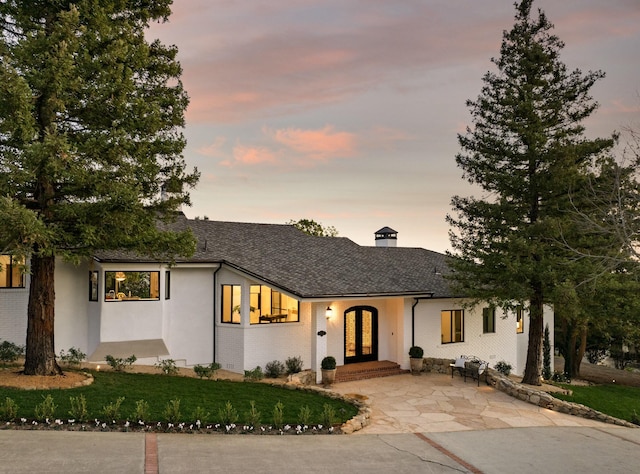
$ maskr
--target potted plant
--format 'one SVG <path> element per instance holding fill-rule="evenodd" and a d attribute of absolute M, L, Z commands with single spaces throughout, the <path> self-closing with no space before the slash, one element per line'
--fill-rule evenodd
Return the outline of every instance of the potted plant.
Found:
<path fill-rule="evenodd" d="M 335 380 L 336 366 L 336 359 L 332 356 L 327 356 L 322 359 L 321 363 L 322 375 L 322 385 L 327 386 L 333 384 Z"/>
<path fill-rule="evenodd" d="M 424 350 L 419 346 L 412 346 L 409 351 L 411 370 L 412 374 L 417 375 L 422 371 L 423 367 L 423 358 Z"/>

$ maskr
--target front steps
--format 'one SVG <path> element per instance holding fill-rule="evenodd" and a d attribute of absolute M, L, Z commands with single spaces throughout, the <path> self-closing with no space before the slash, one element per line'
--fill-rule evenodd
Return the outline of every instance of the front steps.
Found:
<path fill-rule="evenodd" d="M 337 367 L 335 381 L 336 383 L 360 380 L 409 373 L 410 371 L 401 369 L 398 363 L 388 361 L 374 361 L 370 362 L 364 362 L 344 365 Z"/>

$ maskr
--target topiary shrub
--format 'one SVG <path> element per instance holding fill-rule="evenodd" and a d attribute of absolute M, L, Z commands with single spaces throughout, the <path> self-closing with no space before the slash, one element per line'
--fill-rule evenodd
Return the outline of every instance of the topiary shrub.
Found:
<path fill-rule="evenodd" d="M 336 359 L 332 356 L 327 356 L 322 359 L 321 364 L 321 368 L 324 370 L 332 370 L 336 368 Z"/>
<path fill-rule="evenodd" d="M 423 358 L 424 351 L 423 350 L 420 346 L 412 346 L 409 351 L 409 354 L 410 358 Z"/>

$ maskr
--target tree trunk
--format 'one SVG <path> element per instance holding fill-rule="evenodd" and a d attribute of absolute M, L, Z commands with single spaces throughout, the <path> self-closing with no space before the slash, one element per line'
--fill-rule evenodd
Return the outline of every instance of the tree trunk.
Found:
<path fill-rule="evenodd" d="M 541 385 L 540 375 L 542 347 L 542 342 L 544 329 L 543 312 L 543 304 L 542 291 L 540 290 L 535 292 L 534 296 L 530 302 L 530 321 L 528 334 L 529 338 L 528 342 L 527 359 L 522 383 L 533 385 Z"/>
<path fill-rule="evenodd" d="M 572 324 L 568 326 L 568 334 L 566 340 L 566 350 L 564 355 L 564 374 L 568 375 L 570 378 L 574 378 L 575 363 L 574 361 L 576 352 L 577 338 L 577 333 L 574 326 Z"/>
<path fill-rule="evenodd" d="M 587 339 L 587 326 L 586 324 L 580 328 L 580 345 L 576 347 L 576 353 L 574 358 L 574 362 L 572 378 L 574 377 L 578 377 L 580 373 L 580 365 L 586 351 Z"/>
<path fill-rule="evenodd" d="M 28 308 L 28 316 L 27 339 L 24 371 L 25 375 L 43 375 L 48 376 L 61 374 L 62 372 L 55 359 L 54 331 L 54 303 L 55 299 L 54 284 L 55 256 L 41 257 L 34 253 L 31 259 L 31 281 Z"/>

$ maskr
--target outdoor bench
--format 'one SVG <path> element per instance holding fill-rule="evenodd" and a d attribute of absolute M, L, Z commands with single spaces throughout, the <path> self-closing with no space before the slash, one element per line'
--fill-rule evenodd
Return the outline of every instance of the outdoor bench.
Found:
<path fill-rule="evenodd" d="M 462 376 L 465 382 L 467 377 L 470 377 L 477 382 L 478 387 L 479 386 L 480 378 L 484 373 L 485 377 L 485 384 L 487 381 L 487 372 L 486 370 L 489 364 L 474 356 L 468 356 L 462 355 L 456 359 L 454 363 L 450 364 L 452 379 L 456 371 Z"/>

